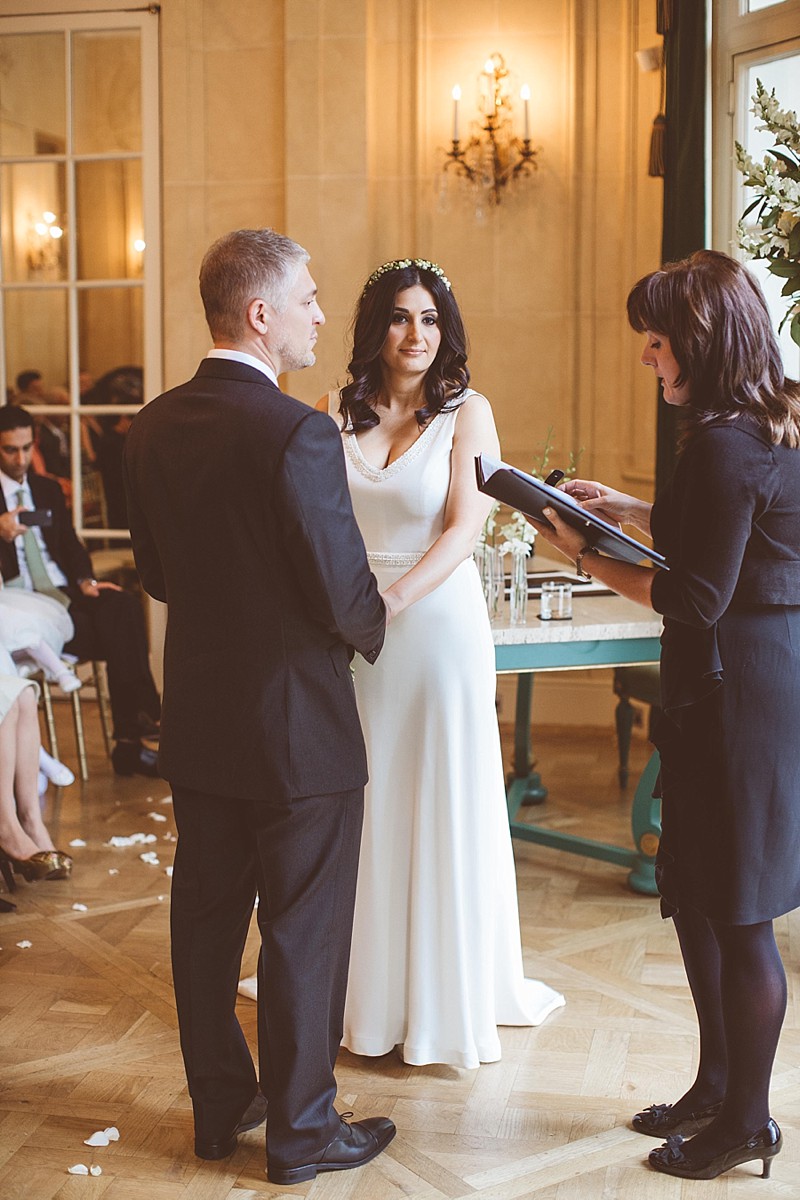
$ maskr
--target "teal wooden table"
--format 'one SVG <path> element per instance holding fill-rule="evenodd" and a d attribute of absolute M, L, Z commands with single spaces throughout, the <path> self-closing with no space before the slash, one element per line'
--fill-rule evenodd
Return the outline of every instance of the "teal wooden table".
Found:
<path fill-rule="evenodd" d="M 510 827 L 513 837 L 629 868 L 628 883 L 634 891 L 656 895 L 654 864 L 660 833 L 660 803 L 651 797 L 659 767 L 658 754 L 652 754 L 634 794 L 631 818 L 634 849 L 588 839 L 517 819 L 522 804 L 545 800 L 547 792 L 534 768 L 531 741 L 531 706 L 535 672 L 577 670 L 659 662 L 661 619 L 645 608 L 613 595 L 587 595 L 574 598 L 572 621 L 541 622 L 535 614 L 539 603 L 530 600 L 528 622 L 521 626 L 510 626 L 506 617 L 492 623 L 497 672 L 518 674 L 516 706 L 514 754 L 507 792 Z"/>

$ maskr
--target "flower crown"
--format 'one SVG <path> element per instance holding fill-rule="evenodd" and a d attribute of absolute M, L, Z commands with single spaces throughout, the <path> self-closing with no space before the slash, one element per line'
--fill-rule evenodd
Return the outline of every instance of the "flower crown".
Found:
<path fill-rule="evenodd" d="M 419 258 L 394 260 L 382 265 L 371 274 L 365 285 L 365 290 L 372 286 L 381 276 L 392 271 L 413 267 L 432 273 L 441 279 L 447 290 L 451 291 L 451 284 L 441 267 L 431 261 Z"/>

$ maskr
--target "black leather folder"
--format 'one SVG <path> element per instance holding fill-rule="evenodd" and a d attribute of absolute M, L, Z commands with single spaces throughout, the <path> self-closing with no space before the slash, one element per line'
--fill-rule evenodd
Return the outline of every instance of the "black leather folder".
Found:
<path fill-rule="evenodd" d="M 587 543 L 603 553 L 617 559 L 634 563 L 647 559 L 655 566 L 667 570 L 666 562 L 663 556 L 592 513 L 584 509 L 564 491 L 549 485 L 504 462 L 491 459 L 485 455 L 478 455 L 475 460 L 477 483 L 479 490 L 551 528 L 551 524 L 543 514 L 544 507 L 552 507 L 567 524 L 581 531 Z"/>

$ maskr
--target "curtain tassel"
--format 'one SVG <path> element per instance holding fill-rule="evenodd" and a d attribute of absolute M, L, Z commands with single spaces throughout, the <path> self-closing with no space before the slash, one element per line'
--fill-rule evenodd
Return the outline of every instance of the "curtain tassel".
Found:
<path fill-rule="evenodd" d="M 665 177 L 665 144 L 666 118 L 663 113 L 659 113 L 654 120 L 651 133 L 648 173 L 652 177 Z"/>
<path fill-rule="evenodd" d="M 673 22 L 673 16 L 674 0 L 657 0 L 657 13 L 656 18 L 657 32 L 662 35 L 666 34 L 672 26 Z"/>

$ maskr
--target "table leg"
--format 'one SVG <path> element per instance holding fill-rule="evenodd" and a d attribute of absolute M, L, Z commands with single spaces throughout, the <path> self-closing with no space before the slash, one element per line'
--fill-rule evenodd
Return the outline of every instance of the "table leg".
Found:
<path fill-rule="evenodd" d="M 635 891 L 650 895 L 657 894 L 655 875 L 655 859 L 661 834 L 660 797 L 654 799 L 653 794 L 660 768 L 660 758 L 658 752 L 654 751 L 643 772 L 637 787 L 632 806 L 631 819 L 633 839 L 637 852 L 628 880 L 629 886 Z"/>
<path fill-rule="evenodd" d="M 514 816 L 521 806 L 540 804 L 546 800 L 548 792 L 542 783 L 540 774 L 533 770 L 533 753 L 531 739 L 531 717 L 533 682 L 533 672 L 517 673 L 517 684 L 515 716 L 514 752 L 512 762 L 512 770 L 507 779 L 507 788 L 510 818 Z M 514 806 L 512 811 L 512 796 Z"/>

